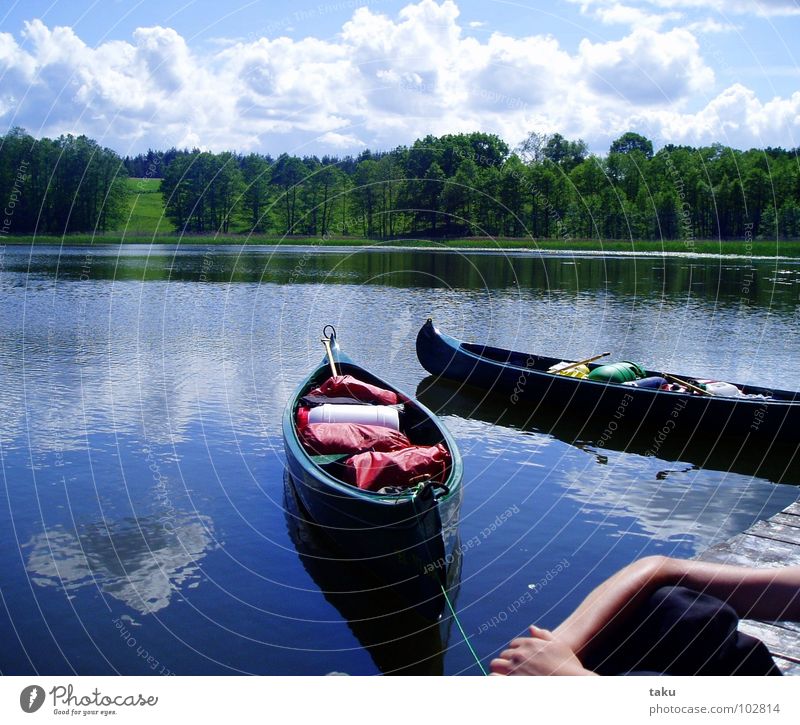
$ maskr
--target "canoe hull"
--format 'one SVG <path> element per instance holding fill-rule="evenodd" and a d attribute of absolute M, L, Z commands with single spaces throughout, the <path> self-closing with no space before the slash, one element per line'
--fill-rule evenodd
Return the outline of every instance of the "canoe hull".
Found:
<path fill-rule="evenodd" d="M 325 363 L 320 365 L 299 387 L 284 413 L 283 428 L 288 473 L 298 499 L 312 521 L 353 560 L 357 560 L 398 591 L 423 616 L 435 620 L 443 611 L 442 587 L 447 585 L 448 564 L 453 558 L 462 493 L 463 466 L 454 440 L 426 408 L 354 363 L 340 352 L 337 345 L 334 349 L 340 371 L 384 388 L 395 390 L 406 402 L 406 415 L 414 422 L 414 430 L 431 444 L 437 440 L 445 443 L 452 460 L 447 480 L 448 492 L 428 487 L 415 494 L 388 496 L 362 491 L 343 482 L 311 460 L 299 442 L 294 421 L 299 397 L 311 385 L 328 375 Z"/>
<path fill-rule="evenodd" d="M 595 429 L 605 423 L 603 435 L 607 441 L 615 436 L 651 436 L 652 444 L 647 453 L 657 455 L 665 440 L 701 440 L 726 445 L 754 445 L 762 447 L 765 455 L 771 448 L 796 448 L 800 439 L 800 393 L 739 385 L 745 392 L 779 397 L 781 400 L 740 399 L 683 394 L 580 379 L 546 373 L 545 369 L 559 360 L 552 358 L 466 344 L 439 332 L 429 320 L 418 333 L 417 352 L 421 365 L 433 375 L 489 391 L 496 397 L 504 396 L 506 405 L 511 409 L 519 405 L 533 414 L 540 408 L 552 411 L 554 407 L 566 418 L 580 417 L 592 420 Z M 653 376 L 661 373 L 648 371 Z"/>
<path fill-rule="evenodd" d="M 417 501 L 415 507 L 403 506 L 394 511 L 376 511 L 348 500 L 331 501 L 329 491 L 300 467 L 289 466 L 288 474 L 300 504 L 316 527 L 345 553 L 349 560 L 358 562 L 376 577 L 388 585 L 419 614 L 431 620 L 438 619 L 444 608 L 441 586 L 446 586 L 449 566 L 454 561 L 460 495 L 441 506 L 429 496 Z"/>
<path fill-rule="evenodd" d="M 299 501 L 291 478 L 287 475 L 284 482 L 284 507 L 287 529 L 303 566 L 331 605 L 337 609 L 361 644 L 370 654 L 376 666 L 383 674 L 424 675 L 444 675 L 444 658 L 453 618 L 445 616 L 435 622 L 419 614 L 397 591 L 351 558 L 311 521 Z M 449 569 L 448 593 L 452 602 L 457 598 L 460 558 Z"/>

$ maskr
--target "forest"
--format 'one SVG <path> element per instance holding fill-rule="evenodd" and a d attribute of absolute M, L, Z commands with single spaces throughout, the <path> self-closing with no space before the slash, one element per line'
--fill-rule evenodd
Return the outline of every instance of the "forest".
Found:
<path fill-rule="evenodd" d="M 59 235 L 67 233 L 115 230 L 123 220 L 129 204 L 125 181 L 128 174 L 119 155 L 84 136 L 62 136 L 55 140 L 46 138 L 35 139 L 19 127 L 0 138 L 0 230 L 0 234 L 26 234 Z"/>
<path fill-rule="evenodd" d="M 179 233 L 218 234 L 298 235 L 327 238 L 348 236 L 375 239 L 487 237 L 528 237 L 546 239 L 656 239 L 683 240 L 689 250 L 696 239 L 800 239 L 800 162 L 797 149 L 767 148 L 742 151 L 718 144 L 705 147 L 667 145 L 655 152 L 651 140 L 631 131 L 614 140 L 605 156 L 590 153 L 586 143 L 554 134 L 533 133 L 514 149 L 498 136 L 481 132 L 427 137 L 389 151 L 364 151 L 356 157 L 272 155 L 169 149 L 123 158 L 83 136 L 35 140 L 19 128 L 0 138 L 0 199 L 14 201 L 2 221 L 4 234 L 55 234 L 122 229 L 129 204 L 130 188 L 121 183 L 125 178 L 160 179 L 165 214 Z"/>

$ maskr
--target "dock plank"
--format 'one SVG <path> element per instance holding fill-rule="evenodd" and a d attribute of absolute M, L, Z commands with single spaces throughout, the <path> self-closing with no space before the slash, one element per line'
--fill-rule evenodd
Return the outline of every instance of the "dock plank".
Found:
<path fill-rule="evenodd" d="M 745 531 L 727 540 L 716 544 L 697 555 L 697 559 L 705 561 L 762 568 L 776 568 L 800 564 L 800 500 L 768 519 L 758 522 Z M 767 646 L 784 675 L 800 676 L 800 622 L 771 622 L 752 620 L 741 620 L 740 630 L 758 638 Z"/>
<path fill-rule="evenodd" d="M 784 659 L 778 656 L 774 656 L 775 663 L 785 676 L 800 676 L 800 665 L 792 661 Z"/>
<path fill-rule="evenodd" d="M 746 566 L 769 567 L 780 567 L 790 565 L 800 565 L 800 546 L 783 541 L 750 535 L 746 533 L 738 535 L 727 541 L 715 545 L 698 556 L 699 559 Z"/>
<path fill-rule="evenodd" d="M 800 527 L 800 515 L 789 515 L 782 513 L 777 514 L 769 519 L 770 521 L 792 527 Z"/>
<path fill-rule="evenodd" d="M 800 548 L 800 531 L 797 527 L 776 523 L 771 519 L 764 521 L 759 521 L 746 532 L 750 535 L 795 545 Z"/>
<path fill-rule="evenodd" d="M 781 512 L 785 514 L 800 515 L 800 501 L 796 501 Z"/>
<path fill-rule="evenodd" d="M 769 649 L 772 654 L 800 664 L 800 633 L 771 624 L 759 621 L 749 620 L 741 620 L 739 627 L 740 631 L 760 639 Z"/>

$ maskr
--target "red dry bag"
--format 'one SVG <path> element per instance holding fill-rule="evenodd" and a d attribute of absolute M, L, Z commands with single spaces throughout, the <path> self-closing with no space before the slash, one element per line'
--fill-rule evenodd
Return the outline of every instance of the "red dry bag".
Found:
<path fill-rule="evenodd" d="M 352 456 L 345 461 L 353 483 L 360 489 L 375 491 L 387 486 L 400 487 L 407 487 L 428 478 L 444 482 L 445 475 L 450 459 L 449 453 L 441 443 L 431 447 L 414 446 L 393 452 L 367 452 Z"/>
<path fill-rule="evenodd" d="M 402 433 L 387 427 L 349 423 L 313 423 L 305 426 L 299 430 L 299 435 L 305 448 L 313 454 L 320 455 L 348 453 L 352 454 L 370 451 L 397 451 L 411 446 L 409 439 Z"/>
<path fill-rule="evenodd" d="M 309 392 L 308 396 L 348 397 L 362 402 L 389 405 L 393 405 L 401 402 L 396 393 L 363 382 L 349 375 L 329 377 L 323 384 Z"/>

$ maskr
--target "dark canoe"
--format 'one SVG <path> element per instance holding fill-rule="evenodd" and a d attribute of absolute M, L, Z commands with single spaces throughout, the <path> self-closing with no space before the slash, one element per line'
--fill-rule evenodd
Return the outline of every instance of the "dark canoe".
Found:
<path fill-rule="evenodd" d="M 746 394 L 762 395 L 768 398 L 735 398 L 655 390 L 569 377 L 545 372 L 562 359 L 463 342 L 440 332 L 429 319 L 417 334 L 416 348 L 420 363 L 432 375 L 489 391 L 509 409 L 521 406 L 531 413 L 539 409 L 558 412 L 559 416 L 591 420 L 595 430 L 603 429 L 595 443 L 606 444 L 617 435 L 650 437 L 651 444 L 644 454 L 657 456 L 667 441 L 704 441 L 734 457 L 745 447 L 763 456 L 773 455 L 792 456 L 800 440 L 800 393 L 733 383 Z M 697 382 L 692 375 L 675 375 L 683 380 Z M 646 371 L 648 375 L 663 375 L 658 371 Z M 587 365 L 591 370 L 600 363 Z"/>
<path fill-rule="evenodd" d="M 300 398 L 331 375 L 327 358 L 300 384 L 285 408 L 283 419 L 283 433 L 288 472 L 300 503 L 313 522 L 343 550 L 401 593 L 419 613 L 434 620 L 441 614 L 444 604 L 441 588 L 447 585 L 448 567 L 455 559 L 458 520 L 462 491 L 463 463 L 454 439 L 431 411 L 396 388 L 358 365 L 341 351 L 334 336 L 331 348 L 340 375 L 352 375 L 365 382 L 396 392 L 404 402 L 402 429 L 413 443 L 420 445 L 444 444 L 452 458 L 444 488 L 422 485 L 397 494 L 388 495 L 361 490 L 341 480 L 341 458 L 326 456 L 309 456 L 299 441 L 295 421 Z"/>

